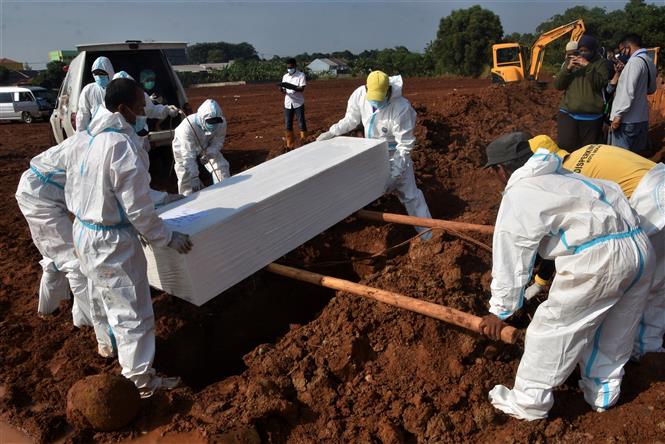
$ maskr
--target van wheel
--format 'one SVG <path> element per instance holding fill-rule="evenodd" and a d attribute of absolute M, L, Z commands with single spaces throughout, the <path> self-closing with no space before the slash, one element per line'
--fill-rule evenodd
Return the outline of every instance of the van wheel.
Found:
<path fill-rule="evenodd" d="M 23 121 L 24 122 L 29 124 L 33 122 L 33 116 L 28 112 L 22 112 L 21 117 Z"/>

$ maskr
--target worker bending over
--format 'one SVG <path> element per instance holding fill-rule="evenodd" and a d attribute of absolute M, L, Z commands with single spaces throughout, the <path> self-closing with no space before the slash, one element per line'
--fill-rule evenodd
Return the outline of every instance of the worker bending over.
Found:
<path fill-rule="evenodd" d="M 110 61 L 107 57 L 101 56 L 94 61 L 91 69 L 93 74 L 94 82 L 87 84 L 80 93 L 76 115 L 76 131 L 81 132 L 86 131 L 90 122 L 92 117 L 99 107 L 104 107 L 104 100 L 106 88 L 114 75 L 114 70 Z"/>
<path fill-rule="evenodd" d="M 74 297 L 72 310 L 73 324 L 78 327 L 85 326 L 92 326 L 86 278 L 81 272 L 72 237 L 72 225 L 66 205 L 64 188 L 66 181 L 66 174 L 64 169 L 66 152 L 79 140 L 85 139 L 86 144 L 89 137 L 84 133 L 76 133 L 74 136 L 32 158 L 30 162 L 30 168 L 22 174 L 16 193 L 18 205 L 28 224 L 33 241 L 41 255 L 42 274 L 39 291 L 38 313 L 42 315 L 53 313 L 58 307 L 61 301 L 68 300 L 70 288 Z"/>
<path fill-rule="evenodd" d="M 490 312 L 481 322 L 481 329 L 489 338 L 498 339 L 505 320 L 521 308 L 524 301 L 524 288 L 529 282 L 536 253 L 547 259 L 555 259 L 558 272 L 553 281 L 548 299 L 538 307 L 526 332 L 524 353 L 518 368 L 513 390 L 499 384 L 490 391 L 489 396 L 494 407 L 514 417 L 530 420 L 545 418 L 553 404 L 553 388 L 563 383 L 579 363 L 581 375 L 579 383 L 586 401 L 597 411 L 603 411 L 617 403 L 624 366 L 631 354 L 633 341 L 651 284 L 654 265 L 651 245 L 630 205 L 618 186 L 611 182 L 589 179 L 561 168 L 561 159 L 545 150 L 539 150 L 532 157 L 527 135 L 517 133 L 493 142 L 487 148 L 488 163 L 503 181 L 507 183 L 497 217 L 494 236 Z"/>
<path fill-rule="evenodd" d="M 655 265 L 654 280 L 649 295 L 645 311 L 641 319 L 633 350 L 633 359 L 638 359 L 648 352 L 664 352 L 662 345 L 665 332 L 665 166 L 662 162 L 657 164 L 641 156 L 623 148 L 606 145 L 588 145 L 571 153 L 559 148 L 549 136 L 540 135 L 528 140 L 533 152 L 542 147 L 562 158 L 564 168 L 587 177 L 612 181 L 619 185 L 640 219 L 640 226 L 649 237 L 655 252 Z M 554 264 L 542 264 L 532 286 L 527 289 L 527 297 L 531 297 L 542 291 L 554 272 Z"/>
<path fill-rule="evenodd" d="M 172 145 L 175 163 L 175 170 L 178 180 L 178 189 L 180 194 L 188 195 L 203 188 L 199 175 L 198 161 L 200 158 L 206 169 L 212 174 L 213 184 L 230 177 L 229 164 L 221 153 L 225 140 L 227 125 L 221 109 L 215 100 L 207 99 L 198 109 L 196 113 L 186 117 L 176 128 Z"/>
<path fill-rule="evenodd" d="M 170 230 L 157 215 L 149 190 L 150 177 L 135 135 L 143 127 L 145 102 L 143 91 L 135 81 L 128 79 L 115 79 L 108 85 L 105 98 L 106 109 L 99 110 L 89 129 L 91 140 L 87 146 L 80 144 L 76 146 L 76 152 L 67 159 L 67 176 L 79 175 L 66 191 L 76 215 L 73 229 L 76 247 L 83 272 L 88 278 L 91 301 L 101 303 L 105 310 L 110 327 L 117 343 L 118 357 L 123 375 L 134 382 L 143 396 L 150 396 L 156 389 L 173 387 L 178 382 L 171 378 L 158 378 L 152 366 L 155 350 L 154 318 L 147 275 L 147 265 L 138 235 L 153 247 L 170 247 L 183 254 L 189 251 L 192 245 L 187 235 Z"/>
<path fill-rule="evenodd" d="M 330 127 L 328 131 L 318 136 L 317 141 L 327 140 L 350 132 L 361 124 L 364 126 L 366 138 L 386 140 L 388 145 L 390 164 L 390 181 L 387 187 L 387 192 L 395 192 L 409 215 L 418 217 L 432 218 L 423 194 L 416 184 L 411 156 L 411 152 L 415 144 L 416 113 L 407 99 L 402 96 L 402 76 L 389 77 L 381 71 L 373 71 L 369 75 L 365 86 L 361 86 L 354 91 L 348 100 L 346 114 L 343 119 Z M 421 237 L 425 240 L 431 238 L 431 233 L 426 233 Z M 427 231 L 425 227 L 415 227 L 418 232 Z"/>

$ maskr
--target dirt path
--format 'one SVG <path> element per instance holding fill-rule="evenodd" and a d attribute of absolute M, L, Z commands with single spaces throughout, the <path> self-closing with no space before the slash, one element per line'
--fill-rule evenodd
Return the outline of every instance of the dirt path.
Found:
<path fill-rule="evenodd" d="M 627 366 L 621 404 L 603 415 L 589 411 L 573 377 L 558 390 L 550 420 L 525 423 L 497 415 L 485 398 L 494 383 L 511 384 L 521 353 L 519 346 L 501 346 L 433 320 L 356 298 L 258 273 L 200 308 L 159 292 L 154 292 L 158 350 L 155 364 L 159 372 L 183 376 L 187 386 L 145 402 L 141 417 L 125 430 L 109 434 L 69 433 L 68 442 L 117 441 L 156 428 L 161 433 L 194 432 L 216 442 L 348 442 L 597 442 L 652 442 L 665 434 L 665 357 L 652 356 L 640 364 Z M 12 195 L 30 158 L 51 144 L 48 124 L 30 124 L 0 124 L 0 204 L 5 210 L 0 216 L 0 265 L 4 271 L 0 287 L 0 418 L 40 441 L 50 441 L 68 431 L 63 407 L 68 388 L 81 377 L 101 372 L 119 372 L 116 364 L 96 356 L 92 330 L 71 328 L 67 303 L 48 321 L 36 318 L 39 258 Z M 485 81 L 461 79 L 406 79 L 405 92 L 418 111 L 417 148 L 414 155 L 417 177 L 435 217 L 493 224 L 500 197 L 500 184 L 479 167 L 484 162 L 484 146 L 499 134 L 515 130 L 554 133 L 559 93 L 519 87 L 489 87 Z M 370 261 L 361 259 L 411 238 L 411 227 L 368 224 L 351 217 L 288 255 L 284 262 L 481 314 L 486 311 L 491 258 L 487 252 L 440 233 L 427 244 L 413 243 Z M 282 96 L 272 84 L 243 86 L 190 90 L 190 101 L 195 108 L 206 96 L 219 100 L 229 121 L 227 156 L 235 173 L 282 152 Z M 318 133 L 343 115 L 348 96 L 360 81 L 312 82 L 307 88 L 307 116 L 311 130 Z M 397 200 L 389 195 L 372 204 L 370 208 L 404 212 Z M 529 322 L 526 313 L 514 321 L 522 328 Z"/>

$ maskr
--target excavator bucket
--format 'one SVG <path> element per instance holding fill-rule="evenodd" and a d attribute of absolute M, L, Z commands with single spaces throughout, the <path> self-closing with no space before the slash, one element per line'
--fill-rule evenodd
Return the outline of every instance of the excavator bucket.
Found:
<path fill-rule="evenodd" d="M 649 96 L 648 97 L 650 108 L 650 115 L 654 117 L 658 120 L 665 119 L 665 79 L 660 79 L 658 87 L 655 93 Z"/>

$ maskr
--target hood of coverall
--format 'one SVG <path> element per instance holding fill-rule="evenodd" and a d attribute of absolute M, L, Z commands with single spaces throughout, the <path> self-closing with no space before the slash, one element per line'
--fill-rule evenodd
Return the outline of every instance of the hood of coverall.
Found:
<path fill-rule="evenodd" d="M 108 75 L 109 79 L 113 79 L 115 72 L 110 60 L 104 56 L 100 56 L 93 62 L 92 66 L 91 71 L 94 71 L 98 69 L 105 71 Z"/>
<path fill-rule="evenodd" d="M 207 119 L 217 117 L 223 117 L 222 114 L 221 109 L 215 100 L 207 99 L 200 106 L 197 111 L 196 121 L 199 126 L 204 132 L 205 135 L 209 135 L 212 133 L 206 129 L 205 122 Z"/>
<path fill-rule="evenodd" d="M 551 153 L 553 153 L 563 159 L 571 153 L 565 150 L 560 148 L 553 139 L 546 135 L 539 135 L 529 139 L 529 144 L 531 149 L 534 153 L 540 148 L 546 149 Z"/>
<path fill-rule="evenodd" d="M 127 122 L 120 112 L 111 112 L 104 107 L 99 107 L 92 119 L 89 125 L 88 130 L 91 136 L 95 136 L 107 130 L 112 130 L 122 132 L 131 135 L 134 133 L 132 125 Z"/>
<path fill-rule="evenodd" d="M 112 80 L 115 80 L 119 78 L 127 78 L 132 80 L 136 80 L 134 78 L 125 71 L 119 71 L 112 76 Z"/>
<path fill-rule="evenodd" d="M 403 81 L 401 74 L 396 76 L 393 76 L 389 77 L 389 84 L 392 88 L 391 91 L 391 99 L 393 98 L 402 97 Z"/>
<path fill-rule="evenodd" d="M 505 191 L 521 180 L 527 178 L 546 175 L 555 173 L 562 166 L 562 160 L 558 156 L 551 153 L 546 148 L 539 148 L 536 152 L 523 166 L 515 171 L 511 176 L 505 189 Z"/>

